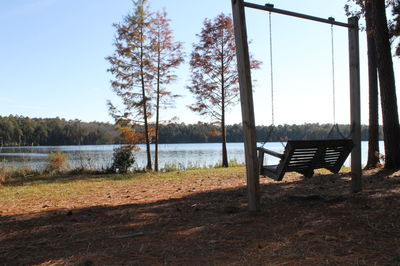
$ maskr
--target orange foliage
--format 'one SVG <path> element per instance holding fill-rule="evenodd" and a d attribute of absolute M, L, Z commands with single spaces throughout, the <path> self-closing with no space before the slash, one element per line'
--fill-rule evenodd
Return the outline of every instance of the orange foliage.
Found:
<path fill-rule="evenodd" d="M 127 144 L 131 146 L 131 148 L 137 151 L 141 149 L 135 145 L 141 143 L 145 142 L 145 134 L 142 132 L 138 132 L 133 128 L 119 125 L 115 128 L 121 132 L 121 137 L 125 140 Z"/>
<path fill-rule="evenodd" d="M 220 131 L 216 130 L 211 130 L 210 132 L 209 130 L 209 135 L 215 137 L 223 135 L 222 134 Z"/>
<path fill-rule="evenodd" d="M 68 158 L 64 153 L 60 151 L 56 151 L 49 154 L 48 159 L 49 164 L 47 167 L 48 170 L 52 172 L 59 172 L 68 168 Z"/>

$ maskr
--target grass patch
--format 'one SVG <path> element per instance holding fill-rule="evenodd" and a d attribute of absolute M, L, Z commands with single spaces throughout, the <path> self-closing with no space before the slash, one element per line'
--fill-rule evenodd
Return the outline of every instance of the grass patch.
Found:
<path fill-rule="evenodd" d="M 235 168 L 205 169 L 196 169 L 181 171 L 174 171 L 162 173 L 150 172 L 146 172 L 122 174 L 96 174 L 74 175 L 55 175 L 47 174 L 21 179 L 16 182 L 5 183 L 0 189 L 0 201 L 25 200 L 45 199 L 54 200 L 60 200 L 72 195 L 76 196 L 89 194 L 100 188 L 105 190 L 109 189 L 111 190 L 116 188 L 120 189 L 127 187 L 150 184 L 156 182 L 172 181 L 178 183 L 191 178 L 206 178 L 211 175 L 219 175 L 221 176 L 228 175 L 245 169 L 243 167 Z"/>
<path fill-rule="evenodd" d="M 0 185 L 4 183 L 6 183 L 12 180 L 30 178 L 36 176 L 43 175 L 43 173 L 45 172 L 34 169 L 31 167 L 27 166 L 19 167 L 7 165 L 7 163 L 3 162 L 0 166 Z"/>
<path fill-rule="evenodd" d="M 231 160 L 230 159 L 228 163 L 229 167 L 240 167 L 244 166 L 244 163 L 240 163 L 235 159 Z M 219 162 L 217 163 L 213 166 L 209 167 L 212 168 L 223 168 L 222 162 Z"/>
<path fill-rule="evenodd" d="M 176 170 L 164 172 L 141 172 L 122 174 L 106 174 L 93 171 L 89 171 L 79 174 L 51 174 L 47 173 L 20 176 L 5 183 L 0 188 L 0 201 L 25 200 L 45 199 L 54 200 L 60 200 L 72 196 L 87 195 L 98 189 L 106 191 L 108 189 L 121 189 L 136 186 L 152 185 L 158 186 L 161 182 L 180 183 L 192 179 L 206 179 L 217 175 L 223 183 L 224 177 L 233 175 L 242 176 L 245 168 L 241 166 L 236 167 L 222 168 L 199 168 L 181 171 L 182 170 Z M 315 174 L 331 174 L 328 170 L 322 169 L 318 169 Z M 350 172 L 350 168 L 344 167 L 341 170 L 342 173 Z"/>
<path fill-rule="evenodd" d="M 168 172 L 183 171 L 190 170 L 203 169 L 207 169 L 224 168 L 222 165 L 222 160 L 214 164 L 204 165 L 199 165 L 198 163 L 194 162 L 188 162 L 186 166 L 180 163 L 167 163 L 162 167 L 160 171 L 163 172 Z M 245 163 L 241 163 L 234 159 L 229 161 L 228 165 L 230 166 L 228 167 L 243 167 Z"/>

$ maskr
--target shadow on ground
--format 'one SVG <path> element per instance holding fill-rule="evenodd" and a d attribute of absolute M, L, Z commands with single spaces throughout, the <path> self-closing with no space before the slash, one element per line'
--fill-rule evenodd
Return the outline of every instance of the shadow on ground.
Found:
<path fill-rule="evenodd" d="M 207 264 L 318 264 L 362 264 L 395 265 L 400 263 L 400 190 L 400 179 L 387 172 L 377 172 L 364 179 L 365 188 L 363 193 L 351 194 L 349 177 L 345 175 L 331 175 L 317 176 L 312 179 L 281 183 L 274 182 L 261 184 L 262 211 L 258 213 L 249 213 L 246 208 L 247 200 L 245 187 L 192 194 L 182 198 L 174 198 L 142 204 L 129 204 L 117 206 L 96 206 L 79 209 L 62 209 L 37 213 L 0 217 L 0 264 L 80 264 L 84 265 L 113 264 L 143 265 L 152 264 Z"/>
<path fill-rule="evenodd" d="M 103 180 L 113 180 L 113 181 L 130 179 L 136 176 L 141 172 L 137 172 L 128 174 L 119 174 L 109 173 L 98 171 L 86 171 L 77 171 L 73 173 L 54 174 L 36 175 L 27 176 L 23 177 L 13 178 L 4 182 L 0 183 L 0 185 L 9 186 L 23 186 L 34 183 L 39 184 L 55 184 L 59 183 L 63 184 L 68 183 L 79 181 L 94 180 L 102 179 Z"/>

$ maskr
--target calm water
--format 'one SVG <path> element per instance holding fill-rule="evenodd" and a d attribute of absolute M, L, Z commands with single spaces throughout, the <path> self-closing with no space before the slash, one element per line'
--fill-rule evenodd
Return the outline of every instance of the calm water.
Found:
<path fill-rule="evenodd" d="M 117 145 L 86 145 L 81 146 L 48 146 L 26 147 L 0 147 L 0 164 L 4 164 L 16 166 L 32 166 L 39 169 L 45 167 L 47 158 L 50 152 L 60 150 L 68 155 L 71 166 L 75 168 L 79 167 L 83 167 L 91 169 L 97 169 L 106 168 L 111 165 L 113 150 Z M 221 162 L 221 144 L 217 143 L 193 143 L 189 144 L 163 144 L 159 145 L 159 162 L 160 168 L 170 165 L 184 169 L 190 167 L 209 167 Z M 228 151 L 228 160 L 234 160 L 240 163 L 244 163 L 244 156 L 243 152 L 244 148 L 243 143 L 228 143 L 227 147 Z M 146 164 L 146 155 L 144 145 L 140 145 L 141 151 L 137 152 L 135 156 L 136 160 L 136 167 L 143 168 Z M 280 142 L 266 144 L 266 148 L 280 152 L 284 149 Z M 367 158 L 367 142 L 362 142 L 362 161 L 365 165 Z M 267 163 L 277 163 L 277 159 L 271 158 Z M 383 151 L 383 142 L 380 142 L 380 150 Z M 154 152 L 154 144 L 150 147 Z M 350 164 L 348 159 L 346 165 Z"/>

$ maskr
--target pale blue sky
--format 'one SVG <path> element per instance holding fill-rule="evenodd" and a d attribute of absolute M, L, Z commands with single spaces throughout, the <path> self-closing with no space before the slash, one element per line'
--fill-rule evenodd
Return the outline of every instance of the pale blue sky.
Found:
<path fill-rule="evenodd" d="M 107 99 L 118 102 L 110 87 L 110 74 L 106 71 L 109 66 L 104 58 L 112 54 L 114 30 L 112 24 L 120 21 L 133 8 L 130 0 L 0 0 L 0 59 L 0 115 L 5 116 L 10 114 L 34 117 L 60 117 L 68 119 L 80 119 L 84 121 L 112 121 L 108 114 L 106 104 Z M 273 23 L 276 124 L 314 122 L 332 122 L 332 110 L 330 26 L 280 15 L 273 14 Z M 231 13 L 230 0 L 150 0 L 153 11 L 165 8 L 169 14 L 176 39 L 183 42 L 188 55 L 205 18 L 212 18 L 222 12 Z M 252 74 L 257 81 L 254 85 L 254 91 L 257 124 L 269 124 L 271 120 L 269 89 L 269 71 L 267 13 L 259 11 L 247 9 L 249 39 L 252 39 L 251 50 L 255 57 L 263 62 L 262 68 Z M 335 53 L 337 97 L 337 120 L 341 123 L 349 123 L 348 90 L 347 30 L 343 28 L 335 28 Z M 339 21 L 347 21 L 343 9 L 346 0 L 310 0 L 306 1 L 284 0 L 271 1 L 275 7 L 327 18 L 331 15 Z M 192 102 L 192 98 L 185 88 L 189 81 L 189 74 L 187 62 L 177 72 L 179 79 L 171 88 L 177 93 L 184 95 L 176 103 L 177 109 L 166 110 L 163 114 L 165 119 L 178 115 L 181 122 L 192 123 L 208 120 L 191 112 L 185 107 Z M 362 123 L 367 123 L 366 51 L 364 32 L 361 36 L 362 88 Z M 229 112 L 228 123 L 236 123 L 241 121 L 239 105 Z M 264 1 L 253 0 L 254 3 L 264 4 Z M 394 59 L 397 67 L 399 59 Z"/>

